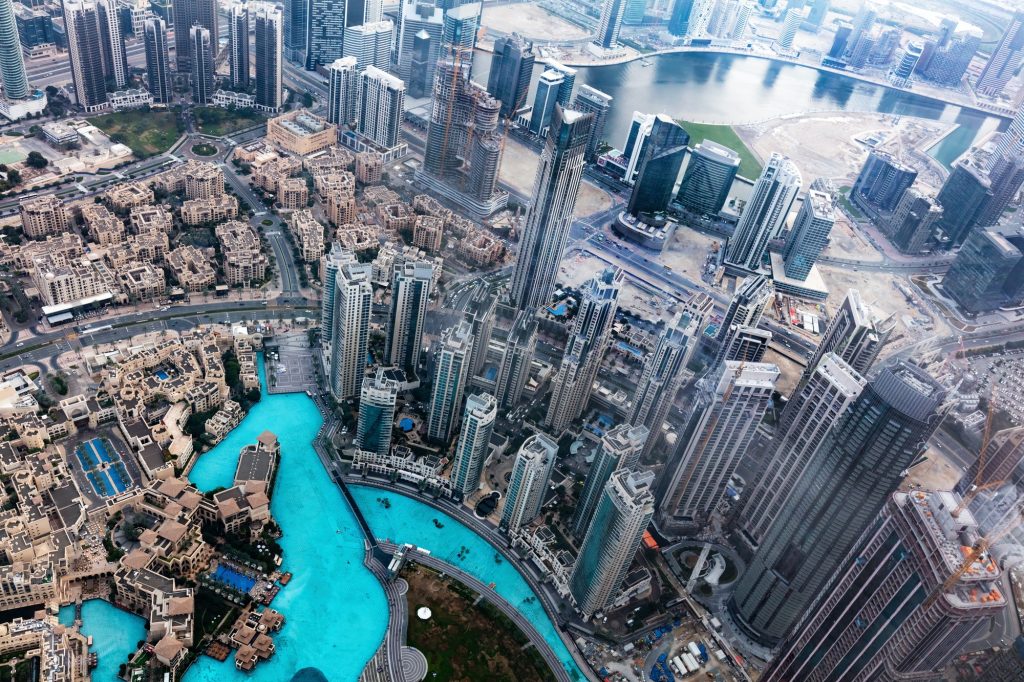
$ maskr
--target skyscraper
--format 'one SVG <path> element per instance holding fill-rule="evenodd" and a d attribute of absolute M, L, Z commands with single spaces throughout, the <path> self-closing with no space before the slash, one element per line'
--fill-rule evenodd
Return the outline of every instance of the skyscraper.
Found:
<path fill-rule="evenodd" d="M 752 489 L 747 495 L 737 524 L 753 547 L 757 547 L 776 518 L 826 436 L 839 423 L 854 400 L 858 398 L 866 383 L 862 376 L 834 353 L 827 353 L 811 371 L 808 381 L 802 384 L 787 405 L 787 420 L 776 432 L 773 444 L 773 452 L 763 467 L 762 473 L 752 484 Z"/>
<path fill-rule="evenodd" d="M 556 71 L 562 75 L 563 79 L 559 88 L 557 99 L 558 103 L 565 107 L 570 108 L 569 104 L 572 98 L 577 74 L 577 70 L 552 59 L 548 59 L 547 64 L 548 68 Z"/>
<path fill-rule="evenodd" d="M 998 97 L 1020 66 L 1024 47 L 1024 12 L 1016 12 L 988 61 L 978 77 L 975 88 L 978 93 L 990 97 Z"/>
<path fill-rule="evenodd" d="M 504 507 L 500 525 L 507 533 L 512 534 L 531 521 L 539 514 L 557 454 L 558 446 L 552 439 L 542 433 L 537 433 L 527 438 L 517 453 L 504 500 Z"/>
<path fill-rule="evenodd" d="M 329 338 L 329 368 L 330 390 L 335 399 L 339 401 L 357 395 L 363 382 L 366 365 L 373 294 L 372 280 L 372 267 L 368 264 L 346 263 L 337 267 L 330 296 L 332 302 L 331 331 Z"/>
<path fill-rule="evenodd" d="M 859 375 L 867 376 L 873 364 L 894 330 L 896 322 L 894 316 L 883 317 L 871 306 L 865 303 L 857 289 L 849 289 L 843 302 L 829 322 L 814 354 L 808 364 L 805 376 L 809 375 L 826 354 L 834 353 L 853 368 Z"/>
<path fill-rule="evenodd" d="M 761 362 L 772 340 L 772 332 L 762 329 L 744 326 L 732 328 L 727 343 L 721 347 L 719 357 L 715 364 L 727 361 L 746 362 Z"/>
<path fill-rule="evenodd" d="M 708 139 L 698 144 L 692 151 L 677 194 L 677 201 L 689 210 L 702 215 L 717 216 L 726 203 L 741 162 L 739 155 L 730 149 Z"/>
<path fill-rule="evenodd" d="M 197 105 L 207 105 L 212 99 L 215 84 L 214 80 L 215 58 L 211 41 L 211 34 L 207 29 L 199 25 L 195 25 L 190 30 L 190 41 L 189 45 L 191 50 L 190 61 L 192 69 L 191 80 L 193 103 Z"/>
<path fill-rule="evenodd" d="M 648 440 L 649 432 L 645 426 L 630 426 L 626 424 L 620 424 L 610 430 L 603 436 L 577 502 L 570 526 L 573 535 L 580 539 L 584 537 L 591 524 L 594 514 L 607 483 L 615 471 L 621 469 L 635 470 L 639 463 L 644 443 Z"/>
<path fill-rule="evenodd" d="M 611 96 L 588 85 L 582 84 L 577 92 L 571 108 L 576 111 L 586 114 L 590 114 L 594 117 L 588 139 L 586 155 L 589 160 L 595 158 L 597 149 L 603 138 L 605 125 L 612 100 Z M 563 92 L 566 81 L 564 72 L 560 90 L 560 97 Z"/>
<path fill-rule="evenodd" d="M 884 212 L 890 212 L 894 210 L 906 190 L 911 187 L 918 175 L 916 170 L 900 161 L 890 154 L 880 150 L 871 150 L 850 192 L 851 200 L 856 204 L 863 207 L 865 201 L 873 209 Z"/>
<path fill-rule="evenodd" d="M 482 6 L 480 2 L 472 2 L 447 7 L 444 16 L 442 38 L 442 52 L 446 55 L 450 55 L 457 51 L 461 51 L 469 56 L 468 60 L 472 60 L 472 52 L 476 46 L 476 40 L 480 27 L 480 21 Z"/>
<path fill-rule="evenodd" d="M 519 401 L 528 378 L 533 361 L 538 323 L 534 311 L 521 310 L 516 313 L 512 326 L 509 331 L 495 383 L 495 394 L 501 407 L 506 409 L 515 406 Z"/>
<path fill-rule="evenodd" d="M 444 23 L 444 10 L 436 3 L 426 0 L 401 0 L 394 56 L 393 61 L 396 65 L 396 74 L 411 85 L 420 78 L 428 89 L 433 82 L 435 66 L 442 58 L 442 39 Z M 421 76 L 413 75 L 412 70 L 416 42 L 426 46 L 427 52 L 426 59 L 422 62 L 425 69 Z M 422 33 L 426 33 L 426 39 L 418 38 Z"/>
<path fill-rule="evenodd" d="M 394 29 L 394 24 L 389 19 L 355 26 L 346 26 L 344 34 L 343 53 L 345 57 L 356 57 L 360 70 L 373 66 L 383 71 L 387 71 L 391 64 L 391 46 Z"/>
<path fill-rule="evenodd" d="M 399 385 L 397 381 L 389 378 L 383 368 L 379 368 L 374 376 L 363 378 L 361 387 L 357 429 L 355 444 L 361 450 L 375 452 L 381 455 L 387 455 L 390 450 L 394 417 Z"/>
<path fill-rule="evenodd" d="M 902 363 L 882 369 L 866 386 L 838 426 L 829 433 L 790 494 L 738 584 L 729 608 L 746 633 L 767 645 L 779 642 L 816 600 L 842 564 L 844 558 L 864 531 L 875 522 L 884 504 L 902 479 L 904 470 L 922 453 L 929 437 L 940 421 L 938 412 L 945 398 L 945 390 L 917 366 Z"/>
<path fill-rule="evenodd" d="M 478 489 L 482 470 L 490 451 L 490 441 L 497 413 L 497 403 L 494 397 L 486 392 L 467 396 L 462 422 L 462 429 L 456 446 L 450 479 L 453 491 L 462 498 L 467 497 Z"/>
<path fill-rule="evenodd" d="M 231 86 L 235 88 L 247 89 L 249 85 L 250 75 L 249 41 L 250 21 L 248 6 L 240 4 L 232 6 L 229 13 L 229 81 Z"/>
<path fill-rule="evenodd" d="M 899 60 L 894 66 L 889 75 L 889 82 L 896 87 L 907 87 L 910 83 L 911 77 L 915 72 L 923 51 L 923 46 L 920 42 L 912 41 L 903 50 Z"/>
<path fill-rule="evenodd" d="M 652 130 L 656 115 L 634 111 L 623 149 L 623 157 L 625 161 L 625 170 L 622 178 L 626 184 L 634 185 L 639 169 L 639 165 Z"/>
<path fill-rule="evenodd" d="M 380 148 L 390 149 L 396 147 L 401 141 L 401 126 L 404 113 L 405 85 L 400 79 L 372 65 L 363 69 L 359 77 L 360 93 L 357 131 L 359 135 L 371 141 Z"/>
<path fill-rule="evenodd" d="M 393 278 L 389 328 L 385 349 L 385 357 L 388 364 L 396 366 L 410 376 L 414 376 L 417 371 L 422 344 L 423 324 L 424 324 L 433 275 L 433 266 L 427 262 L 405 262 L 400 266 L 396 266 Z"/>
<path fill-rule="evenodd" d="M 416 98 L 426 97 L 430 90 L 431 85 L 430 76 L 432 64 L 429 60 L 432 41 L 430 34 L 425 30 L 421 29 L 413 38 L 408 83 L 410 96 Z"/>
<path fill-rule="evenodd" d="M 605 270 L 597 277 L 586 282 L 582 287 L 577 314 L 557 373 L 553 381 L 553 390 L 544 423 L 556 434 L 561 434 L 571 422 L 581 416 L 589 400 L 593 385 L 604 354 L 617 309 L 618 298 L 624 277 L 622 270 L 609 268 Z"/>
<path fill-rule="evenodd" d="M 549 125 L 558 99 L 559 90 L 565 77 L 559 72 L 553 69 L 547 69 L 540 75 L 535 93 L 534 104 L 530 116 L 529 130 L 536 135 L 541 135 Z"/>
<path fill-rule="evenodd" d="M 508 118 L 525 106 L 530 84 L 535 57 L 533 50 L 532 43 L 528 42 L 518 33 L 514 33 L 509 36 L 501 36 L 495 40 L 492 59 L 488 76 L 487 91 L 501 102 L 501 118 Z"/>
<path fill-rule="evenodd" d="M 123 88 L 127 85 L 129 75 L 123 35 L 118 14 L 118 6 L 114 0 L 96 0 L 96 5 L 101 41 L 101 52 L 106 78 L 111 81 L 115 88 Z"/>
<path fill-rule="evenodd" d="M 356 58 L 351 56 L 337 59 L 329 66 L 329 87 L 327 120 L 332 123 L 342 125 L 350 124 L 356 120 L 359 103 L 359 71 Z"/>
<path fill-rule="evenodd" d="M 803 680 L 810 682 L 844 679 L 911 679 L 940 678 L 951 659 L 982 633 L 988 632 L 992 618 L 1000 618 L 1007 604 L 996 563 L 986 556 L 974 560 L 961 578 L 948 586 L 943 583 L 968 561 L 962 547 L 980 536 L 980 529 L 969 513 L 951 514 L 961 499 L 951 492 L 916 492 L 893 494 L 853 548 L 837 564 L 836 573 L 784 644 L 762 679 L 768 682 Z"/>
<path fill-rule="evenodd" d="M 786 12 L 779 36 L 775 44 L 780 51 L 788 51 L 793 50 L 795 37 L 797 32 L 806 18 L 808 13 L 806 8 L 790 7 Z"/>
<path fill-rule="evenodd" d="M 330 344 L 334 328 L 333 324 L 336 287 L 336 277 L 340 268 L 349 263 L 353 264 L 357 262 L 353 252 L 343 247 L 340 242 L 334 242 L 329 252 L 325 253 L 322 267 L 323 291 L 321 303 L 321 316 L 320 320 L 321 340 L 325 345 L 324 357 L 329 357 L 330 353 L 326 349 L 326 344 Z"/>
<path fill-rule="evenodd" d="M 808 190 L 788 237 L 782 254 L 786 278 L 806 280 L 817 259 L 828 242 L 828 236 L 836 221 L 831 197 L 826 193 L 813 190 Z"/>
<path fill-rule="evenodd" d="M 670 16 L 668 26 L 669 33 L 677 37 L 685 37 L 689 31 L 689 25 L 692 11 L 696 0 L 675 0 Z"/>
<path fill-rule="evenodd" d="M 1011 202 L 1017 195 L 1024 183 L 1024 156 L 1016 155 L 1008 155 L 996 159 L 988 171 L 990 183 L 989 193 L 979 208 L 975 220 L 977 226 L 987 226 L 994 225 L 1002 219 Z"/>
<path fill-rule="evenodd" d="M 3 88 L 3 94 L 9 99 L 23 99 L 29 96 L 29 88 L 13 5 L 13 0 L 0 0 L 0 84 Z"/>
<path fill-rule="evenodd" d="M 284 30 L 283 14 L 279 8 L 271 5 L 264 5 L 255 11 L 255 61 L 256 103 L 272 110 L 279 110 L 283 104 L 282 61 Z"/>
<path fill-rule="evenodd" d="M 777 236 L 784 225 L 793 204 L 801 188 L 802 178 L 794 163 L 781 155 L 773 153 L 753 188 L 751 196 L 728 243 L 725 256 L 726 264 L 744 270 L 756 272 L 761 269 L 762 261 L 769 241 Z"/>
<path fill-rule="evenodd" d="M 961 245 L 977 223 L 977 218 L 982 207 L 991 194 L 991 179 L 986 171 L 975 158 L 967 157 L 956 161 L 951 172 L 936 196 L 936 201 L 943 209 L 942 219 L 937 223 L 943 237 L 942 245 L 948 249 Z"/>
<path fill-rule="evenodd" d="M 638 26 L 642 24 L 645 17 L 647 4 L 647 0 L 626 0 L 625 9 L 622 18 L 623 25 L 634 26 Z"/>
<path fill-rule="evenodd" d="M 918 254 L 926 251 L 932 243 L 936 225 L 942 218 L 943 208 L 937 204 L 934 198 L 923 193 L 912 186 L 904 194 L 888 222 L 881 225 L 894 245 L 903 253 Z"/>
<path fill-rule="evenodd" d="M 618 37 L 627 0 L 603 0 L 601 14 L 598 26 L 598 31 L 594 42 L 601 47 L 608 49 L 618 47 Z"/>
<path fill-rule="evenodd" d="M 308 0 L 285 0 L 284 7 L 284 20 L 285 24 L 284 35 L 285 45 L 288 60 L 298 63 L 304 63 L 307 33 L 308 5 Z"/>
<path fill-rule="evenodd" d="M 983 36 L 981 30 L 974 27 L 967 27 L 943 44 L 935 44 L 931 40 L 926 46 L 926 52 L 918 64 L 917 71 L 923 78 L 946 87 L 956 87 L 960 85 L 981 44 Z M 932 44 L 932 50 L 927 48 Z"/>
<path fill-rule="evenodd" d="M 430 440 L 441 443 L 447 443 L 459 422 L 462 398 L 469 372 L 473 341 L 472 326 L 464 320 L 445 330 L 442 334 L 434 365 L 434 374 L 427 434 Z"/>
<path fill-rule="evenodd" d="M 147 79 L 148 88 L 154 99 L 154 103 L 163 104 L 171 104 L 173 95 L 173 83 L 170 71 L 169 58 L 166 31 L 166 25 L 163 19 L 155 18 L 146 21 L 144 25 L 144 42 L 146 59 Z"/>
<path fill-rule="evenodd" d="M 684 379 L 686 366 L 696 347 L 696 337 L 699 332 L 699 323 L 688 314 L 680 313 L 666 327 L 653 351 L 647 357 L 631 403 L 627 423 L 635 425 L 643 425 L 649 433 L 641 454 L 646 457 L 653 449 L 661 438 L 666 418 Z"/>
<path fill-rule="evenodd" d="M 89 113 L 105 108 L 107 99 L 101 41 L 100 23 L 96 4 L 90 0 L 69 0 L 63 4 L 68 44 L 68 54 L 70 62 L 72 79 L 78 103 Z"/>
<path fill-rule="evenodd" d="M 663 533 L 693 532 L 703 527 L 722 498 L 727 484 L 744 454 L 770 402 L 780 371 L 774 364 L 726 362 L 720 372 L 713 377 L 698 398 L 698 403 L 680 440 L 677 455 L 670 460 L 675 464 L 666 474 L 659 503 L 658 526 Z"/>
<path fill-rule="evenodd" d="M 217 7 L 216 0 L 172 0 L 173 24 L 175 31 L 175 38 L 176 70 L 180 73 L 189 74 L 193 72 L 191 59 L 192 49 L 191 28 L 197 24 L 208 30 L 215 47 L 219 36 Z"/>
<path fill-rule="evenodd" d="M 654 512 L 653 473 L 649 471 L 637 472 L 627 469 L 619 469 L 610 478 L 605 486 L 582 545 L 570 579 L 570 590 L 577 607 L 586 618 L 610 606 L 616 598 Z"/>
<path fill-rule="evenodd" d="M 586 146 L 593 117 L 564 109 L 558 104 L 549 130 L 531 194 L 533 201 L 528 212 L 513 276 L 510 300 L 514 308 L 533 311 L 548 303 L 553 292 L 572 220 L 585 161 Z"/>
<path fill-rule="evenodd" d="M 365 6 L 365 0 L 356 0 L 352 2 L 345 0 L 309 0 L 307 7 L 306 63 L 305 68 L 314 72 L 319 66 L 325 66 L 344 56 L 343 49 L 343 39 L 346 26 L 362 24 L 364 19 L 349 23 L 348 18 L 349 13 L 358 13 L 358 9 Z"/>
<path fill-rule="evenodd" d="M 731 300 L 717 334 L 716 339 L 720 346 L 726 346 L 734 328 L 743 327 L 756 327 L 762 316 L 765 307 L 773 292 L 770 280 L 762 275 L 753 275 L 745 278 L 737 287 L 736 292 Z"/>
<path fill-rule="evenodd" d="M 668 115 L 660 114 L 655 117 L 650 135 L 641 154 L 636 182 L 630 195 L 627 212 L 636 217 L 665 211 L 671 198 L 686 153 L 690 135 Z"/>
<path fill-rule="evenodd" d="M 1000 225 L 975 229 L 968 237 L 943 279 L 941 285 L 944 291 L 968 312 L 973 314 L 995 310 L 1001 307 L 1018 305 L 1024 297 L 1024 229 L 1019 225 Z"/>

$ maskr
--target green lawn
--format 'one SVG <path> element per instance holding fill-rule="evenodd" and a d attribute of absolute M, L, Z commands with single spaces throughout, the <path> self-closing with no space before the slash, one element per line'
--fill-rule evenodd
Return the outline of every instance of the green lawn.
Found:
<path fill-rule="evenodd" d="M 193 110 L 198 129 L 203 133 L 213 136 L 224 136 L 253 126 L 266 121 L 266 116 L 252 109 L 227 109 L 212 107 L 198 107 Z"/>
<path fill-rule="evenodd" d="M 679 124 L 683 126 L 690 136 L 689 146 L 693 147 L 697 144 L 707 139 L 718 143 L 735 151 L 740 155 L 741 163 L 738 174 L 749 179 L 755 179 L 760 175 L 762 167 L 753 153 L 739 137 L 731 126 L 696 123 L 680 120 Z"/>
<path fill-rule="evenodd" d="M 213 145 L 205 143 L 200 143 L 192 146 L 190 151 L 194 154 L 201 156 L 213 156 L 218 152 L 217 148 Z"/>
<path fill-rule="evenodd" d="M 126 144 L 138 158 L 146 158 L 166 151 L 178 138 L 180 134 L 178 116 L 171 111 L 137 109 L 106 114 L 88 120 L 110 137 L 114 141 Z"/>
<path fill-rule="evenodd" d="M 850 186 L 843 186 L 838 189 L 838 198 L 839 202 L 850 216 L 856 219 L 862 219 L 865 217 L 858 207 L 853 204 L 850 198 L 850 193 L 852 189 Z"/>

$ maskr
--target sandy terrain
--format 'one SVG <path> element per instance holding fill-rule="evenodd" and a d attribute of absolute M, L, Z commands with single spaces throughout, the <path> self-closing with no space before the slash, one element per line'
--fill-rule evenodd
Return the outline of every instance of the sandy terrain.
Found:
<path fill-rule="evenodd" d="M 841 211 L 836 211 L 837 220 L 830 234 L 830 242 L 822 254 L 827 257 L 853 259 L 863 261 L 882 261 L 882 255 L 861 233 Z"/>
<path fill-rule="evenodd" d="M 657 262 L 670 267 L 676 272 L 694 281 L 700 281 L 702 268 L 706 258 L 715 243 L 722 244 L 722 239 L 680 225 L 677 229 L 672 241 L 666 249 L 659 255 L 651 258 Z"/>
<path fill-rule="evenodd" d="M 774 363 L 780 370 L 781 374 L 775 385 L 775 389 L 784 395 L 789 396 L 795 391 L 804 368 L 792 360 L 770 349 L 764 355 L 763 361 L 767 363 Z"/>
<path fill-rule="evenodd" d="M 535 4 L 519 4 L 495 6 L 485 6 L 482 13 L 481 23 L 484 28 L 507 34 L 517 32 L 529 40 L 559 42 L 588 39 L 591 33 L 561 18 L 551 14 Z"/>
<path fill-rule="evenodd" d="M 536 172 L 540 157 L 529 148 L 511 137 L 508 137 L 505 146 L 500 174 L 500 179 L 519 192 L 528 196 L 532 193 Z M 576 209 L 576 216 L 585 216 L 606 210 L 612 206 L 612 199 L 607 193 L 589 182 L 584 181 L 581 186 Z"/>
<path fill-rule="evenodd" d="M 627 275 L 619 296 L 619 308 L 653 321 L 663 318 L 667 319 L 671 316 L 658 302 L 663 299 L 663 295 L 648 291 L 640 286 L 630 278 L 627 269 Z M 610 266 L 604 260 L 588 253 L 580 253 L 563 259 L 558 278 L 558 284 L 576 287 L 596 276 L 605 268 Z"/>

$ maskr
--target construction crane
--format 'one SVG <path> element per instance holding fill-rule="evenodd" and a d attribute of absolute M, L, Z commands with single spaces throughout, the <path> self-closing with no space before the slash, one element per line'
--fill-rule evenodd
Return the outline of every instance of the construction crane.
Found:
<path fill-rule="evenodd" d="M 973 565 L 980 560 L 984 561 L 990 548 L 1020 525 L 1020 516 L 1024 509 L 1024 498 L 1014 504 L 1012 511 L 1018 515 L 1015 523 L 1009 523 L 1004 527 L 978 539 L 972 548 L 964 548 L 964 558 L 962 564 L 940 585 L 930 594 L 923 604 L 923 609 L 928 609 L 945 593 L 953 589 L 960 580 L 971 570 Z"/>
<path fill-rule="evenodd" d="M 992 426 L 996 403 L 994 393 L 990 392 L 985 423 L 979 453 L 978 451 L 977 466 L 974 478 L 969 489 L 965 492 L 961 501 L 952 512 L 953 518 L 958 518 L 961 512 L 970 505 L 980 492 L 1003 485 L 1004 480 L 983 482 L 983 478 L 992 436 Z"/>

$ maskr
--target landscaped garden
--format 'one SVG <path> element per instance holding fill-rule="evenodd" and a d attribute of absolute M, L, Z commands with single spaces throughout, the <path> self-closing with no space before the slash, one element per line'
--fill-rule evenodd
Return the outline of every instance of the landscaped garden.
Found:
<path fill-rule="evenodd" d="M 109 136 L 112 141 L 127 145 L 138 158 L 145 158 L 163 153 L 172 146 L 181 134 L 179 117 L 172 111 L 162 111 L 142 108 L 133 110 L 109 113 L 89 119 L 91 123 Z"/>

